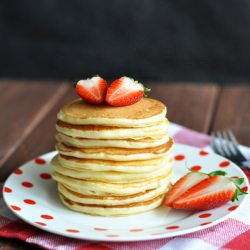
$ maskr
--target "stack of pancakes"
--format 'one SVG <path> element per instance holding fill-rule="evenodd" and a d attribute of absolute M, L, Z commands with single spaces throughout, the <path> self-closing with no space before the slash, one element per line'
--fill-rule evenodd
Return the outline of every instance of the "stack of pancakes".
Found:
<path fill-rule="evenodd" d="M 53 178 L 57 181 L 59 195 L 63 203 L 72 210 L 94 215 L 109 216 L 126 215 L 144 212 L 156 208 L 161 204 L 165 194 L 170 187 L 170 178 L 172 174 L 172 164 L 171 149 L 174 141 L 169 137 L 167 132 L 168 122 L 166 118 L 166 108 L 164 104 L 156 100 L 148 98 L 143 98 L 138 102 L 132 105 L 121 107 L 113 107 L 106 104 L 96 105 L 88 104 L 80 99 L 75 100 L 63 107 L 58 114 L 58 121 L 56 126 L 58 133 L 56 137 L 57 141 L 56 148 L 59 153 L 52 160 L 51 164 L 54 170 Z"/>

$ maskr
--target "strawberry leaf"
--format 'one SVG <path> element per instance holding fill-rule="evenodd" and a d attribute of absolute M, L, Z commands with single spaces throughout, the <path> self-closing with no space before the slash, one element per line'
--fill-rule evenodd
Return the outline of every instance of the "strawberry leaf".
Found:
<path fill-rule="evenodd" d="M 234 177 L 232 180 L 236 186 L 240 185 L 244 182 L 244 178 L 238 178 L 234 179 Z"/>
<path fill-rule="evenodd" d="M 148 93 L 152 90 L 143 86 L 144 90 L 144 97 L 148 97 Z"/>
<path fill-rule="evenodd" d="M 75 83 L 74 82 L 73 87 L 76 88 L 77 83 Z"/>
<path fill-rule="evenodd" d="M 241 189 L 239 186 L 236 186 L 236 190 L 232 199 L 232 201 L 233 201 L 237 200 L 238 202 L 238 196 L 247 194 L 247 192 L 245 192 L 242 190 Z"/>
<path fill-rule="evenodd" d="M 221 175 L 224 176 L 228 174 L 224 171 L 218 170 L 216 171 L 211 172 L 207 175 L 212 176 Z"/>
<path fill-rule="evenodd" d="M 235 184 L 236 188 L 236 190 L 232 199 L 232 201 L 233 201 L 237 200 L 238 202 L 238 196 L 247 194 L 248 193 L 244 191 L 240 188 L 239 184 L 240 185 L 244 182 L 244 178 L 238 178 L 234 179 L 235 178 L 231 179 L 234 184 Z"/>

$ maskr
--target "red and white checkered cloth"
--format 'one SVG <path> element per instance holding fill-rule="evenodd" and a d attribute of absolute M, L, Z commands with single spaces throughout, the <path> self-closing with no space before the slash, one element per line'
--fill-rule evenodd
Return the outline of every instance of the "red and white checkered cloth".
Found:
<path fill-rule="evenodd" d="M 216 225 L 200 231 L 180 236 L 163 239 L 147 241 L 129 242 L 97 242 L 73 239 L 46 232 L 31 226 L 20 220 L 9 210 L 2 199 L 1 192 L 0 197 L 0 237 L 9 238 L 17 238 L 28 243 L 34 244 L 44 249 L 69 250 L 102 250 L 123 250 L 130 249 L 151 250 L 155 249 L 168 250 L 173 249 L 184 250 L 207 249 L 211 250 L 220 249 L 250 249 L 250 214 L 249 210 L 250 204 L 250 196 L 247 197 L 247 202 L 235 213 L 228 219 L 223 222 Z M 175 124 L 170 124 L 170 134 L 175 140 L 175 142 L 203 148 L 209 151 L 210 137 L 204 134 L 199 133 Z M 246 157 L 250 160 L 250 148 L 244 147 L 242 145 L 242 150 Z M 0 191 L 2 191 L 3 182 L 0 185 Z M 250 174 L 246 173 L 249 179 L 250 181 Z"/>

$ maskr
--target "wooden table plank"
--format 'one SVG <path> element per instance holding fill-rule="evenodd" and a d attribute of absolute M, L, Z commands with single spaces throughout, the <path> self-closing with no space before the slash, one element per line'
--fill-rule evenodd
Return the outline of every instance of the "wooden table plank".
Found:
<path fill-rule="evenodd" d="M 16 149 L 12 154 L 12 156 L 7 159 L 3 166 L 0 170 L 0 181 L 5 180 L 9 173 L 13 170 L 22 164 L 37 156 L 54 150 L 56 130 L 55 129 L 56 120 L 57 120 L 56 116 L 61 106 L 67 102 L 77 97 L 74 91 L 69 91 L 68 87 L 67 90 L 61 98 L 54 102 L 47 111 L 46 117 L 45 117 L 34 127 L 32 131 L 22 142 Z"/>
<path fill-rule="evenodd" d="M 159 99 L 165 103 L 168 107 L 168 118 L 172 121 L 202 132 L 207 132 L 211 119 L 215 101 L 219 89 L 214 85 L 210 85 L 200 86 L 192 84 L 168 84 L 170 85 L 162 84 L 151 84 L 152 92 L 151 90 L 150 97 Z M 56 133 L 55 129 L 56 115 L 61 106 L 68 101 L 77 97 L 74 91 L 69 90 L 64 96 L 59 99 L 56 103 L 54 101 L 54 106 L 50 105 L 50 110 L 47 110 L 48 114 L 44 118 L 33 130 L 12 153 L 11 157 L 5 161 L 4 165 L 0 171 L 0 180 L 4 180 L 8 176 L 10 171 L 14 169 L 23 163 L 41 154 L 54 150 L 55 139 L 54 138 Z"/>
<path fill-rule="evenodd" d="M 250 86 L 244 85 L 246 86 L 224 86 L 222 89 L 214 122 L 211 128 L 213 130 L 232 129 L 236 136 L 239 142 L 244 145 L 250 146 Z"/>
<path fill-rule="evenodd" d="M 76 94 L 69 88 L 72 86 L 35 83 L 35 84 L 28 84 L 24 82 L 20 84 L 14 83 L 0 82 L 0 89 L 1 93 L 5 93 L 0 100 L 0 119 L 2 131 L 0 131 L 0 139 L 4 138 L 4 143 L 1 143 L 1 148 L 0 152 L 10 152 L 8 157 L 4 161 L 3 167 L 0 170 L 0 177 L 2 180 L 8 175 L 8 171 L 41 154 L 53 150 L 55 142 L 54 138 L 56 133 L 55 129 L 56 115 L 62 105 L 71 99 L 76 98 Z M 214 116 L 216 120 L 211 128 L 217 128 L 227 126 L 233 122 L 235 130 L 239 129 L 240 135 L 247 137 L 244 132 L 249 134 L 250 121 L 249 116 L 249 88 L 244 86 L 242 90 L 232 87 L 224 87 L 220 95 L 220 87 L 212 84 L 199 85 L 193 84 L 168 84 L 164 83 L 160 84 L 153 83 L 149 84 L 152 89 L 150 97 L 159 99 L 165 103 L 168 107 L 168 115 L 169 120 L 202 132 L 208 132 L 208 131 Z M 19 241 L 6 239 L 0 239 L 0 249 L 15 249 Z M 20 241 L 20 249 L 30 249 L 30 246 Z M 224 112 L 226 106 L 230 107 L 231 112 Z M 233 97 L 237 99 L 232 102 L 229 100 Z M 242 108 L 239 112 L 237 107 Z M 217 110 L 217 104 L 219 104 L 219 109 Z M 60 94 L 55 94 L 59 90 Z M 12 132 L 15 127 L 16 131 Z M 218 97 L 221 98 L 218 102 Z M 7 110 L 11 111 L 9 114 Z"/>
<path fill-rule="evenodd" d="M 178 84 L 171 84 L 163 83 L 161 84 L 150 84 L 151 91 L 150 93 L 150 97 L 159 99 L 167 105 L 168 111 L 167 117 L 171 121 L 201 132 L 207 133 L 212 119 L 215 106 L 217 98 L 219 91 L 219 87 L 214 84 L 205 84 L 201 85 L 188 83 Z"/>
<path fill-rule="evenodd" d="M 0 135 L 1 146 L 0 155 L 0 167 L 11 157 L 16 148 L 20 146 L 24 140 L 44 117 L 50 108 L 66 90 L 65 84 L 59 86 L 52 83 L 44 84 L 40 82 L 10 82 L 2 80 L 0 83 L 0 90 L 1 94 L 0 103 L 0 122 L 1 126 Z"/>

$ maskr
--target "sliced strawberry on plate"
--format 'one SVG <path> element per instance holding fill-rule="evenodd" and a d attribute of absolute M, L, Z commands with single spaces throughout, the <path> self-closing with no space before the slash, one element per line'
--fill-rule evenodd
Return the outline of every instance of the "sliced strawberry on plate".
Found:
<path fill-rule="evenodd" d="M 164 201 L 164 205 L 168 206 L 172 206 L 173 201 L 178 198 L 190 188 L 198 183 L 203 180 L 209 177 L 209 175 L 204 173 L 196 172 L 189 172 L 178 180 L 167 194 Z"/>
<path fill-rule="evenodd" d="M 172 206 L 177 209 L 198 210 L 207 210 L 219 207 L 227 203 L 231 200 L 238 200 L 238 196 L 241 195 L 246 194 L 246 192 L 242 191 L 239 186 L 244 180 L 244 178 L 239 178 L 234 180 L 220 175 L 215 175 L 205 179 L 189 189 L 182 195 L 173 202 Z"/>
<path fill-rule="evenodd" d="M 150 91 L 150 89 L 144 88 L 144 86 L 131 78 L 127 77 L 124 76 L 112 82 L 108 89 L 105 100 L 109 104 L 113 106 L 125 106 L 133 104 L 139 101 L 143 96 L 144 95 L 145 96 L 146 92 Z"/>
<path fill-rule="evenodd" d="M 79 96 L 87 102 L 93 104 L 99 104 L 103 102 L 104 102 L 106 93 L 107 91 L 107 82 L 102 78 L 98 76 L 95 76 L 89 79 L 79 81 L 75 84 L 76 92 Z"/>

